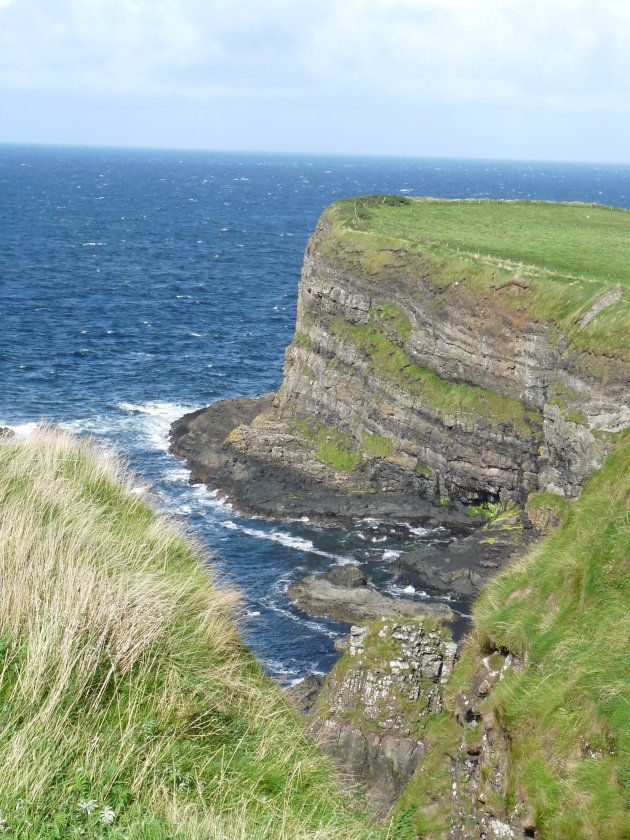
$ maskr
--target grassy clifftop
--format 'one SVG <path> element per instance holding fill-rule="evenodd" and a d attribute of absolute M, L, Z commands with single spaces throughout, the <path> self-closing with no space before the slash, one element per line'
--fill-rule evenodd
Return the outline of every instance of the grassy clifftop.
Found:
<path fill-rule="evenodd" d="M 369 275 L 380 274 L 383 280 L 390 272 L 400 279 L 431 275 L 431 281 L 444 289 L 457 282 L 459 295 L 472 294 L 477 301 L 487 298 L 488 303 L 557 326 L 577 349 L 592 349 L 630 361 L 627 337 L 630 332 L 630 212 L 597 205 L 569 203 L 413 199 L 400 197 L 371 196 L 340 201 L 326 210 L 325 219 L 330 226 L 320 249 L 332 262 Z"/>
<path fill-rule="evenodd" d="M 630 836 L 630 511 L 630 434 L 626 431 L 604 466 L 589 479 L 579 500 L 569 507 L 566 521 L 516 565 L 496 577 L 479 598 L 474 609 L 474 631 L 448 685 L 450 709 L 456 710 L 458 693 L 468 691 L 483 660 L 498 652 L 516 657 L 516 663 L 478 703 L 476 713 L 485 726 L 500 730 L 505 743 L 503 801 L 492 788 L 490 764 L 480 773 L 483 802 L 493 802 L 494 812 L 508 818 L 519 811 L 545 840 L 627 840 Z M 432 749 L 404 796 L 400 807 L 414 813 L 414 821 L 422 837 L 444 838 L 448 833 L 453 805 L 449 769 L 458 753 L 458 742 L 482 737 L 475 721 L 458 730 L 452 715 L 444 714 L 431 720 L 429 738 Z"/>
<path fill-rule="evenodd" d="M 287 706 L 280 692 L 262 673 L 239 639 L 230 615 L 236 600 L 211 583 L 194 546 L 139 499 L 119 463 L 62 434 L 42 433 L 23 443 L 0 442 L 0 833 L 13 838 L 68 838 L 76 836 L 113 838 L 366 838 L 375 836 L 336 794 L 328 762 L 305 743 L 302 722 Z"/>

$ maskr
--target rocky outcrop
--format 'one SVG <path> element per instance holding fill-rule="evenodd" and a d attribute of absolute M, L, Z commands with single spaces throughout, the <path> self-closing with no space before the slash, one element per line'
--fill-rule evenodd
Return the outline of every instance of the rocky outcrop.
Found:
<path fill-rule="evenodd" d="M 423 590 L 433 595 L 452 595 L 469 598 L 478 594 L 493 576 L 507 565 L 523 555 L 534 539 L 530 521 L 537 531 L 544 514 L 539 509 L 537 521 L 533 519 L 533 508 L 528 508 L 529 515 L 524 524 L 525 517 L 514 507 L 502 512 L 469 535 L 443 543 L 424 547 L 404 553 L 389 565 L 389 569 L 402 585 L 411 585 L 416 589 Z"/>
<path fill-rule="evenodd" d="M 249 405 L 247 418 L 229 410 L 230 424 L 221 405 L 187 417 L 172 428 L 173 451 L 190 463 L 193 477 L 224 489 L 244 511 L 277 516 L 309 515 L 318 518 L 356 518 L 368 514 L 390 519 L 435 517 L 459 522 L 465 504 L 512 500 L 524 506 L 528 494 L 545 490 L 570 499 L 577 496 L 587 476 L 603 462 L 615 433 L 630 425 L 628 361 L 589 346 L 586 352 L 534 306 L 536 288 L 509 268 L 497 267 L 480 294 L 467 283 L 464 266 L 456 261 L 441 260 L 392 240 L 364 246 L 359 258 L 338 232 L 334 206 L 323 215 L 307 248 L 299 290 L 295 338 L 286 352 L 282 386 L 275 398 Z M 619 305 L 620 295 L 613 289 L 590 306 L 574 324 L 574 331 L 588 331 L 611 305 Z"/>
<path fill-rule="evenodd" d="M 384 595 L 372 587 L 367 585 L 366 580 L 355 566 L 332 566 L 325 574 L 308 576 L 291 584 L 287 591 L 288 597 L 297 608 L 314 616 L 326 616 L 340 622 L 350 624 L 357 622 L 373 620 L 384 615 L 401 616 L 424 616 L 447 622 L 453 620 L 454 614 L 445 604 L 427 603 Z"/>
<path fill-rule="evenodd" d="M 341 771 L 351 785 L 365 785 L 367 799 L 373 809 L 381 815 L 387 814 L 412 776 L 426 750 L 422 737 L 422 720 L 428 713 L 440 711 L 442 706 L 441 687 L 452 670 L 457 648 L 446 632 L 430 620 L 407 620 L 399 622 L 392 618 L 384 618 L 370 625 L 352 627 L 347 653 L 327 678 L 322 692 L 313 710 L 310 728 L 326 752 L 334 756 Z"/>
<path fill-rule="evenodd" d="M 446 817 L 442 831 L 435 834 L 450 840 L 523 840 L 528 837 L 540 839 L 534 820 L 523 802 L 510 788 L 509 748 L 507 734 L 501 726 L 497 725 L 486 701 L 498 683 L 513 670 L 519 671 L 523 664 L 508 652 L 495 651 L 478 660 L 463 688 L 448 700 L 448 708 L 443 709 L 443 732 L 455 727 L 450 749 L 441 758 L 446 767 L 447 779 L 440 791 L 435 791 L 431 802 L 421 796 L 418 804 L 423 811 L 440 810 Z M 422 774 L 424 768 L 420 766 L 417 773 Z"/>

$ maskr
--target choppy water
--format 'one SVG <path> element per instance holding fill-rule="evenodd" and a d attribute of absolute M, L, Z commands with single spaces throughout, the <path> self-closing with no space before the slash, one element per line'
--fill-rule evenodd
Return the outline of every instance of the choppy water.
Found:
<path fill-rule="evenodd" d="M 285 598 L 286 585 L 295 577 L 327 568 L 333 558 L 360 564 L 371 581 L 390 591 L 397 591 L 385 569 L 393 555 L 409 546 L 441 538 L 440 532 L 418 532 L 404 543 L 379 533 L 375 522 L 365 521 L 348 531 L 315 527 L 307 522 L 281 523 L 242 519 L 213 493 L 187 484 L 187 474 L 167 452 L 168 425 L 186 411 L 227 396 L 263 394 L 280 386 L 284 349 L 293 335 L 297 284 L 305 245 L 323 208 L 337 198 L 365 193 L 593 201 L 630 208 L 630 167 L 455 161 L 63 149 L 0 146 L 0 422 L 24 433 L 42 418 L 114 444 L 146 479 L 160 507 L 180 519 L 214 552 L 216 567 L 242 590 L 247 604 L 241 633 L 270 673 L 290 682 L 312 669 L 326 672 L 334 662 L 333 641 L 345 628 L 329 621 L 308 619 L 296 612 Z"/>

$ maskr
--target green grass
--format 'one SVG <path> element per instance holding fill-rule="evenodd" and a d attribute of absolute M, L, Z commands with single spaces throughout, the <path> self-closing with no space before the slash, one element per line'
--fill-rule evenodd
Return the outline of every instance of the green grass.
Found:
<path fill-rule="evenodd" d="M 394 442 L 389 438 L 384 436 L 371 434 L 367 434 L 363 436 L 362 443 L 364 449 L 373 456 L 379 458 L 387 458 L 394 454 Z"/>
<path fill-rule="evenodd" d="M 412 242 L 420 242 L 445 248 L 490 256 L 513 263 L 522 263 L 567 276 L 574 276 L 630 285 L 630 213 L 624 210 L 590 204 L 515 201 L 511 202 L 462 200 L 454 201 L 399 199 L 391 204 L 377 197 L 370 199 L 347 200 L 339 204 L 340 221 L 359 231 L 364 230 Z"/>
<path fill-rule="evenodd" d="M 236 597 L 213 584 L 198 548 L 140 498 L 118 462 L 65 435 L 46 432 L 21 443 L 1 442 L 0 456 L 0 828 L 7 838 L 132 838 L 136 840 L 271 838 L 367 838 L 380 836 L 339 796 L 330 763 L 305 741 L 303 721 L 289 709 L 279 689 L 265 677 L 240 640 L 230 616 L 238 606 Z"/>
<path fill-rule="evenodd" d="M 534 547 L 524 559 L 494 579 L 474 605 L 474 633 L 447 687 L 447 704 L 467 682 L 475 661 L 492 650 L 509 650 L 522 660 L 522 667 L 508 671 L 485 702 L 485 714 L 491 712 L 509 738 L 508 789 L 524 801 L 544 840 L 626 840 L 630 835 L 630 507 L 630 431 L 620 436 L 615 452 L 588 481 L 579 500 L 560 510 L 565 522 Z M 406 802 L 414 796 L 422 814 L 428 795 L 412 783 Z M 444 727 L 443 737 L 448 740 L 453 723 L 446 714 L 435 725 Z M 557 497 L 539 493 L 532 502 L 557 506 Z"/>
<path fill-rule="evenodd" d="M 360 441 L 355 440 L 350 433 L 337 430 L 322 423 L 317 423 L 293 417 L 289 427 L 292 434 L 296 435 L 303 445 L 313 453 L 316 458 L 339 472 L 351 472 L 364 461 L 364 452 L 376 458 L 386 458 L 394 454 L 394 444 L 392 440 L 384 436 L 366 433 L 362 434 Z"/>
<path fill-rule="evenodd" d="M 630 360 L 627 336 L 630 332 L 630 212 L 596 205 L 535 202 L 449 201 L 373 196 L 344 200 L 328 208 L 324 218 L 330 225 L 320 245 L 321 252 L 330 262 L 371 277 L 378 276 L 382 283 L 405 284 L 412 296 L 419 276 L 443 290 L 457 283 L 459 296 L 517 318 L 522 315 L 561 329 L 573 347 Z M 603 310 L 582 329 L 579 321 L 605 293 L 618 288 L 622 299 Z"/>
<path fill-rule="evenodd" d="M 451 788 L 453 780 L 450 770 L 451 764 L 457 757 L 461 731 L 458 725 L 450 715 L 444 713 L 439 715 L 431 714 L 424 719 L 424 726 L 422 737 L 426 744 L 427 751 L 411 781 L 396 806 L 396 814 L 408 813 L 415 832 L 412 836 L 424 838 L 442 838 L 448 835 L 454 815 L 453 799 Z"/>

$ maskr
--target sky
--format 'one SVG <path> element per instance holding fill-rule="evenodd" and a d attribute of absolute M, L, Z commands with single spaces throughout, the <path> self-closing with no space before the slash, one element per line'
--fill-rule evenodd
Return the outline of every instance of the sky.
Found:
<path fill-rule="evenodd" d="M 257 0 L 0 0 L 0 142 L 16 142 L 262 151 L 619 162 L 630 162 L 630 2 L 624 0 Z"/>

